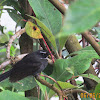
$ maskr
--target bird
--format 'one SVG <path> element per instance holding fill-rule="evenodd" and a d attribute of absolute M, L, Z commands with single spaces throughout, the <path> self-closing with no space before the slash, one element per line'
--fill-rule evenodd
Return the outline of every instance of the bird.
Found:
<path fill-rule="evenodd" d="M 0 75 L 0 82 L 4 80 L 9 77 L 9 81 L 12 82 L 16 82 L 28 76 L 32 76 L 36 77 L 37 76 L 45 69 L 48 64 L 48 60 L 47 59 L 50 54 L 48 51 L 44 50 L 37 50 L 37 51 L 30 53 L 24 57 L 22 57 L 24 58 L 13 65 L 12 64 L 12 68 L 8 71 Z"/>

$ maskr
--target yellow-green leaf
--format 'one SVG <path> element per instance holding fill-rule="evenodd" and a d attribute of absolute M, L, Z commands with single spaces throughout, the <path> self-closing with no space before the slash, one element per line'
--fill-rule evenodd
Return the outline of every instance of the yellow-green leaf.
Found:
<path fill-rule="evenodd" d="M 29 36 L 36 39 L 40 39 L 43 38 L 41 34 L 41 32 L 39 28 L 37 27 L 38 26 L 33 23 L 29 21 L 28 21 L 25 26 L 26 32 Z"/>
<path fill-rule="evenodd" d="M 70 83 L 65 82 L 57 81 L 61 88 L 63 89 L 67 89 L 78 88 L 78 87 L 73 85 Z M 49 98 L 50 98 L 56 93 L 52 90 L 50 90 L 49 94 Z M 56 83 L 54 83 L 54 86 L 60 90 L 60 89 Z"/>
<path fill-rule="evenodd" d="M 38 25 L 41 29 L 41 30 L 43 33 L 47 38 L 56 50 L 57 48 L 56 47 L 56 43 L 55 38 L 53 34 L 51 32 L 45 25 L 46 24 L 44 24 L 39 20 L 35 17 L 31 16 L 30 17 L 32 18 L 36 21 Z M 28 16 L 29 16 L 29 15 L 28 14 Z"/>

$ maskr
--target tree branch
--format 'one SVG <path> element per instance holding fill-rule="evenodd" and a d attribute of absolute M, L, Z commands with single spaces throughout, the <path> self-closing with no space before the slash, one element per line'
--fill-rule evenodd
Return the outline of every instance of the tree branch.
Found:
<path fill-rule="evenodd" d="M 46 77 L 50 79 L 56 83 L 61 90 L 63 89 L 61 87 L 55 79 L 47 75 L 41 75 L 40 73 L 40 76 Z"/>
<path fill-rule="evenodd" d="M 9 41 L 7 48 L 7 57 L 9 60 L 10 56 L 10 49 L 13 41 L 19 36 L 25 32 L 25 28 L 24 28 L 22 29 L 21 29 L 12 36 Z"/>
<path fill-rule="evenodd" d="M 36 78 L 36 80 L 37 80 L 42 84 L 48 87 L 58 94 L 59 98 L 59 100 L 63 100 L 62 99 L 63 94 L 61 90 L 58 90 L 55 86 L 54 88 L 53 84 L 51 84 L 46 81 L 42 79 L 38 76 L 34 78 Z"/>
<path fill-rule="evenodd" d="M 82 34 L 84 37 L 91 45 L 97 53 L 100 57 L 100 46 L 95 40 L 92 36 L 93 35 L 89 34 L 89 31 L 87 31 Z"/>
<path fill-rule="evenodd" d="M 66 9 L 58 0 L 49 0 L 49 2 L 51 2 L 62 14 L 65 15 Z"/>
<path fill-rule="evenodd" d="M 10 60 L 8 60 L 4 62 L 0 65 L 0 69 L 2 69 L 6 67 L 8 65 L 12 63 L 12 62 L 11 58 Z M 23 57 L 27 55 L 27 52 L 26 54 L 22 54 L 17 56 L 14 58 L 14 62 L 16 62 L 20 61 Z M 47 61 L 48 59 L 48 63 L 52 65 L 53 64 L 52 60 L 48 58 Z"/>
<path fill-rule="evenodd" d="M 2 69 L 6 67 L 7 65 L 12 63 L 12 62 L 11 58 L 10 60 L 8 60 L 4 62 L 0 65 L 0 69 Z M 27 55 L 28 54 L 24 54 L 20 55 L 17 55 L 19 56 L 15 57 L 14 61 L 16 62 L 20 61 L 23 57 Z"/>

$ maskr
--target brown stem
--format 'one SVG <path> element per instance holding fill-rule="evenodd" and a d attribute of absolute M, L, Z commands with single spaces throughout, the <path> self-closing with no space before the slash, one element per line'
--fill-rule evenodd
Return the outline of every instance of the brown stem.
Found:
<path fill-rule="evenodd" d="M 83 48 L 86 46 L 86 42 L 84 37 L 83 36 L 82 34 L 82 44 Z"/>
<path fill-rule="evenodd" d="M 7 65 L 12 63 L 11 60 L 12 59 L 8 60 L 4 62 L 0 65 L 0 69 L 2 69 L 6 67 Z M 18 55 L 18 56 L 14 58 L 15 63 L 16 62 L 20 60 L 25 56 L 28 54 L 21 54 L 23 55 Z"/>
<path fill-rule="evenodd" d="M 7 48 L 7 57 L 9 60 L 10 56 L 10 50 L 12 43 L 17 37 L 25 32 L 25 28 L 24 28 L 22 29 L 21 29 L 12 36 L 9 41 Z"/>
<path fill-rule="evenodd" d="M 57 88 L 52 85 L 54 84 L 51 84 L 46 81 L 42 79 L 38 76 L 34 78 L 36 78 L 36 80 L 37 80 L 42 84 L 48 87 L 58 94 L 59 98 L 59 100 L 62 100 L 62 95 L 63 95 L 62 91 L 57 89 Z"/>
<path fill-rule="evenodd" d="M 50 79 L 56 83 L 61 90 L 63 89 L 61 87 L 55 79 L 49 76 L 45 75 L 39 75 L 45 77 L 46 77 Z"/>
<path fill-rule="evenodd" d="M 58 0 L 49 0 L 60 12 L 64 15 L 65 15 L 66 9 Z"/>
<path fill-rule="evenodd" d="M 12 62 L 11 58 L 10 60 L 8 60 L 4 62 L 0 65 L 0 69 L 2 69 L 6 67 L 8 65 L 12 63 Z M 20 61 L 23 57 L 27 55 L 27 52 L 26 54 L 22 54 L 17 56 L 14 58 L 14 62 L 16 62 Z M 48 59 L 48 63 L 52 65 L 53 64 L 52 60 L 48 58 L 47 61 Z"/>
<path fill-rule="evenodd" d="M 91 45 L 97 53 L 100 57 L 100 46 L 95 40 L 92 36 L 91 33 L 90 35 L 88 31 L 87 31 L 82 34 L 84 37 Z"/>

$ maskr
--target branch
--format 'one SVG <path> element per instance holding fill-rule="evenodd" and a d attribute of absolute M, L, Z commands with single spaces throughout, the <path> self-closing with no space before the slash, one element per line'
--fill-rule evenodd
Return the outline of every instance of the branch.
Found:
<path fill-rule="evenodd" d="M 62 14 L 65 15 L 66 9 L 58 0 L 49 0 L 49 2 L 51 2 Z"/>
<path fill-rule="evenodd" d="M 9 60 L 10 56 L 10 49 L 13 41 L 19 36 L 25 32 L 25 28 L 24 28 L 22 29 L 21 29 L 12 36 L 9 41 L 7 48 L 7 57 Z"/>
<path fill-rule="evenodd" d="M 57 89 L 57 88 L 52 85 L 54 84 L 51 84 L 46 81 L 42 79 L 38 76 L 34 78 L 36 78 L 36 80 L 37 80 L 42 84 L 46 86 L 51 89 L 58 94 L 59 98 L 59 100 L 63 100 L 62 99 L 63 94 L 62 91 Z"/>
<path fill-rule="evenodd" d="M 99 45 L 89 33 L 90 32 L 85 32 L 82 34 L 84 37 L 91 45 L 97 53 L 100 57 L 100 46 Z M 49 0 L 62 14 L 65 15 L 65 11 L 66 11 L 65 7 L 57 0 Z"/>
<path fill-rule="evenodd" d="M 5 68 L 7 65 L 12 63 L 12 62 L 11 58 L 10 60 L 8 60 L 4 62 L 0 65 L 0 69 Z M 15 57 L 14 61 L 16 62 L 20 61 L 23 57 L 27 55 L 28 54 L 24 54 L 20 55 L 17 55 L 19 56 Z"/>
<path fill-rule="evenodd" d="M 0 69 L 2 69 L 6 67 L 8 65 L 12 63 L 12 62 L 11 58 L 10 60 L 8 60 L 4 62 L 0 65 Z M 14 58 L 14 62 L 16 62 L 20 61 L 23 57 L 27 55 L 27 52 L 26 54 L 22 54 L 17 56 Z M 52 65 L 53 64 L 52 60 L 48 58 L 47 61 L 48 59 L 48 63 Z"/>
<path fill-rule="evenodd" d="M 100 46 L 95 40 L 92 36 L 93 35 L 89 34 L 89 31 L 87 31 L 82 34 L 84 37 L 91 45 L 97 53 L 100 57 Z"/>
<path fill-rule="evenodd" d="M 91 98 L 94 100 L 97 100 L 92 96 L 90 96 L 92 95 L 88 92 L 84 90 L 80 89 L 72 89 L 68 90 L 65 90 L 63 91 L 64 95 L 67 95 L 71 93 L 85 93 Z"/>
<path fill-rule="evenodd" d="M 41 75 L 40 73 L 40 76 L 46 77 L 50 79 L 56 83 L 61 90 L 63 89 L 61 87 L 55 79 L 47 75 Z"/>

